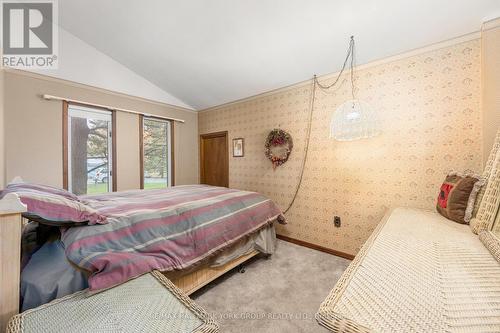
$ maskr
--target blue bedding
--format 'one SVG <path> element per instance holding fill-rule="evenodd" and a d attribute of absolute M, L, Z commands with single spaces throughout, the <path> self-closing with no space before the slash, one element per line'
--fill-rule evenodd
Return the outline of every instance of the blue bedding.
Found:
<path fill-rule="evenodd" d="M 34 252 L 21 273 L 21 296 L 22 302 L 21 309 L 24 311 L 33 308 L 51 301 L 54 299 L 70 294 L 88 287 L 87 278 L 83 272 L 73 267 L 66 258 L 63 245 L 60 240 L 44 243 L 36 252 Z"/>

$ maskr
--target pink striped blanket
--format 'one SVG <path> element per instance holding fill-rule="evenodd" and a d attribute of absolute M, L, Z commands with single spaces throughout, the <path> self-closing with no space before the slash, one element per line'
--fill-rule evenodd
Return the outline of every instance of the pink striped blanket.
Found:
<path fill-rule="evenodd" d="M 108 288 L 155 269 L 165 271 L 185 269 L 230 245 L 245 236 L 277 220 L 281 223 L 285 223 L 280 209 L 269 199 L 259 193 L 202 185 L 188 185 L 159 190 L 136 190 L 90 196 L 83 196 L 78 199 L 108 218 L 108 224 L 67 228 L 62 235 L 62 239 L 68 259 L 78 266 L 91 272 L 89 283 L 91 290 Z"/>

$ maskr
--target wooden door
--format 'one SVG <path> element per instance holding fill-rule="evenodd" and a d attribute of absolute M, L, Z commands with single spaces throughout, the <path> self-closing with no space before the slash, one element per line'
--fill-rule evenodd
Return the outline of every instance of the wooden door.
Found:
<path fill-rule="evenodd" d="M 216 186 L 229 187 L 229 157 L 228 138 L 227 131 L 223 132 L 213 133 L 200 135 L 200 183 Z"/>

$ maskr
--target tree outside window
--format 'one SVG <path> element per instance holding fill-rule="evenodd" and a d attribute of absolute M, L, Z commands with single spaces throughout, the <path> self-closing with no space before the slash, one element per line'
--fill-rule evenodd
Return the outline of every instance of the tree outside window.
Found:
<path fill-rule="evenodd" d="M 111 191 L 111 153 L 112 139 L 111 135 L 112 123 L 111 112 L 90 110 L 71 106 L 68 111 L 69 119 L 69 166 L 69 186 L 71 191 L 77 195 L 102 193 Z"/>
<path fill-rule="evenodd" d="M 143 142 L 144 188 L 149 189 L 165 188 L 170 185 L 170 157 L 171 153 L 170 146 L 170 130 L 171 122 L 149 118 L 144 118 L 143 125 Z"/>

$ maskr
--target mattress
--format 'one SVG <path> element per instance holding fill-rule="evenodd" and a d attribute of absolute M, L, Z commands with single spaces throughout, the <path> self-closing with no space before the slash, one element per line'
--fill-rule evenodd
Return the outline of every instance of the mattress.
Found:
<path fill-rule="evenodd" d="M 32 254 L 28 262 L 21 273 L 21 300 L 22 298 L 21 310 L 23 311 L 40 306 L 53 300 L 76 292 L 84 289 L 88 287 L 87 277 L 89 273 L 71 264 L 66 258 L 64 246 L 60 240 L 48 241 Z M 208 260 L 205 264 L 214 267 L 220 266 L 247 254 L 254 250 L 258 251 L 265 254 L 272 254 L 275 250 L 276 240 L 275 227 L 272 225 L 262 229 L 257 232 L 246 237 L 235 244 L 215 255 Z"/>
<path fill-rule="evenodd" d="M 247 236 L 277 221 L 284 223 L 282 213 L 278 206 L 268 198 L 255 192 L 204 185 L 184 185 L 158 190 L 134 190 L 98 195 L 78 197 L 81 201 L 107 218 L 107 224 L 68 228 L 61 236 L 65 249 L 67 258 L 76 265 L 92 273 L 89 278 L 89 289 L 95 291 L 108 288 L 153 270 L 157 270 L 165 272 L 186 269 L 210 258 Z"/>

